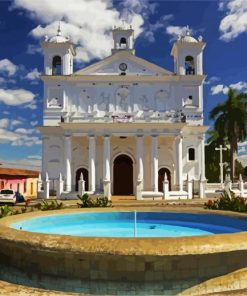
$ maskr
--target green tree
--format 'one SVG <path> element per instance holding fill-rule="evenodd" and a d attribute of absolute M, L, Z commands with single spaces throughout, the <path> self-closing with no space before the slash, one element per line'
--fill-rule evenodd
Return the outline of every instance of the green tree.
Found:
<path fill-rule="evenodd" d="M 211 120 L 215 120 L 214 127 L 215 131 L 217 131 L 220 139 L 223 141 L 225 138 L 230 146 L 230 155 L 231 177 L 232 181 L 235 174 L 235 154 L 238 149 L 237 143 L 246 139 L 247 133 L 247 93 L 239 93 L 235 90 L 229 87 L 228 95 L 226 101 L 218 105 L 212 109 L 209 116 Z"/>

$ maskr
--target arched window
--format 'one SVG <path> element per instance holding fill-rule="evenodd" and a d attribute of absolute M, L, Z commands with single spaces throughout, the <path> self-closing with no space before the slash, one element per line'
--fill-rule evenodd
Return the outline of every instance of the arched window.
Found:
<path fill-rule="evenodd" d="M 126 38 L 122 37 L 120 40 L 120 48 L 126 48 L 127 47 L 127 43 Z"/>
<path fill-rule="evenodd" d="M 194 59 L 192 56 L 186 56 L 185 61 L 185 71 L 186 75 L 193 75 L 195 74 L 195 70 Z"/>
<path fill-rule="evenodd" d="M 59 56 L 55 56 L 54 58 L 53 56 L 52 67 L 52 75 L 61 75 L 62 73 L 62 66 L 61 57 Z"/>
<path fill-rule="evenodd" d="M 188 151 L 188 160 L 190 161 L 194 161 L 195 159 L 195 149 L 193 148 L 189 148 Z"/>

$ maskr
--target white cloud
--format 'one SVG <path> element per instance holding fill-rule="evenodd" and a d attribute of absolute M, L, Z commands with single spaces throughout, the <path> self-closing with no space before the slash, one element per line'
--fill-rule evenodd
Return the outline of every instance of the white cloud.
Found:
<path fill-rule="evenodd" d="M 239 81 L 241 82 L 238 82 L 234 84 L 230 84 L 230 87 L 242 92 L 246 92 L 247 90 L 247 82 Z"/>
<path fill-rule="evenodd" d="M 27 103 L 31 103 L 36 95 L 29 91 L 22 89 L 11 90 L 9 89 L 0 89 L 0 102 L 2 102 L 7 105 L 14 106 L 15 106 Z"/>
<path fill-rule="evenodd" d="M 31 129 L 19 128 L 14 131 L 7 130 L 9 129 L 7 128 L 6 123 L 2 125 L 4 126 L 0 128 L 0 143 L 9 143 L 13 146 L 28 146 L 39 145 L 42 143 L 40 139 L 37 135 L 37 130 L 33 129 Z"/>
<path fill-rule="evenodd" d="M 220 93 L 228 94 L 227 93 L 229 88 L 228 87 L 223 85 L 224 84 L 217 84 L 219 85 L 212 86 L 211 89 L 211 93 L 212 95 L 216 95 Z"/>
<path fill-rule="evenodd" d="M 25 79 L 31 80 L 35 80 L 40 78 L 41 72 L 40 73 L 36 67 L 35 69 L 34 69 L 25 76 Z"/>
<path fill-rule="evenodd" d="M 209 78 L 205 81 L 204 82 L 205 85 L 209 85 L 215 82 L 217 82 L 221 80 L 219 77 L 213 76 Z"/>
<path fill-rule="evenodd" d="M 246 32 L 247 30 L 247 1 L 245 0 L 230 0 L 226 3 L 225 1 L 221 1 L 219 7 L 220 10 L 227 9 L 227 14 L 221 21 L 219 28 L 221 34 L 220 39 L 225 41 L 228 42 L 234 39 L 242 33 Z"/>
<path fill-rule="evenodd" d="M 23 104 L 23 108 L 32 109 L 30 110 L 35 110 L 39 107 L 37 107 L 37 102 L 35 102 L 34 100 L 29 103 L 24 105 Z"/>
<path fill-rule="evenodd" d="M 9 119 L 5 118 L 1 118 L 3 119 L 0 119 L 0 128 L 7 128 L 9 125 Z"/>
<path fill-rule="evenodd" d="M 24 119 L 20 120 L 21 119 L 14 119 L 16 120 L 11 120 L 10 125 L 11 128 L 13 128 L 17 126 L 22 125 L 24 123 Z"/>
<path fill-rule="evenodd" d="M 6 82 L 7 82 L 5 78 L 1 77 L 0 78 L 0 86 L 2 84 L 6 84 Z"/>
<path fill-rule="evenodd" d="M 110 51 L 113 45 L 111 30 L 114 26 L 120 24 L 120 14 L 113 6 L 113 0 L 107 0 L 104 1 L 100 0 L 70 0 L 69 2 L 66 0 L 38 0 L 34 1 L 26 0 L 14 0 L 14 7 L 26 9 L 31 17 L 44 24 L 42 26 L 38 26 L 32 30 L 31 34 L 36 38 L 40 38 L 46 35 L 50 37 L 55 35 L 57 30 L 59 20 L 66 20 L 61 22 L 61 28 L 63 36 L 70 36 L 73 42 L 79 46 L 84 53 L 84 55 L 81 54 L 76 60 L 87 61 L 97 58 L 103 58 L 111 53 Z M 144 22 L 143 18 L 140 14 L 130 11 L 128 14 L 128 22 L 135 30 L 135 38 L 142 32 L 142 26 Z"/>
<path fill-rule="evenodd" d="M 32 134 L 34 132 L 33 129 L 18 128 L 13 132 L 20 134 Z"/>
<path fill-rule="evenodd" d="M 35 55 L 34 54 L 38 53 L 42 53 L 42 47 L 41 49 L 40 45 L 28 44 L 27 51 L 26 50 L 27 54 Z"/>
<path fill-rule="evenodd" d="M 31 155 L 27 157 L 22 159 L 14 159 L 8 160 L 4 159 L 0 159 L 1 167 L 10 168 L 18 168 L 35 170 L 40 171 L 41 169 L 41 157 L 38 155 Z"/>
<path fill-rule="evenodd" d="M 219 84 L 211 87 L 211 93 L 212 95 L 216 95 L 220 93 L 222 93 L 227 94 L 229 87 L 234 89 L 240 92 L 247 92 L 247 83 L 242 81 L 235 83 L 228 86 L 222 85 L 224 84 Z"/>
<path fill-rule="evenodd" d="M 166 29 L 166 33 L 172 37 L 170 40 L 170 42 L 171 42 L 177 39 L 179 35 L 185 36 L 187 29 L 188 31 L 188 27 L 186 26 L 180 27 L 182 26 L 167 26 Z M 193 34 L 193 30 L 189 28 L 189 32 L 192 34 Z"/>
<path fill-rule="evenodd" d="M 38 121 L 32 121 L 30 122 L 31 126 L 36 126 L 38 123 Z"/>
<path fill-rule="evenodd" d="M 6 73 L 8 76 L 12 76 L 16 73 L 17 69 L 17 66 L 13 64 L 10 60 L 6 59 L 2 59 L 4 60 L 0 60 L 0 72 Z"/>

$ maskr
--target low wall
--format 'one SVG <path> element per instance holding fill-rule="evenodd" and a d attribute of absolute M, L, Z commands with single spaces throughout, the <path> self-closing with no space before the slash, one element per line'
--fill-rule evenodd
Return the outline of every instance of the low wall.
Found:
<path fill-rule="evenodd" d="M 103 285 L 100 289 L 106 292 L 118 290 L 120 284 L 123 290 L 129 291 L 130 283 L 134 291 L 141 290 L 147 293 L 156 289 L 158 293 L 175 294 L 209 279 L 226 274 L 247 266 L 247 232 L 205 236 L 173 238 L 111 238 L 77 237 L 41 234 L 22 231 L 9 228 L 8 225 L 14 222 L 39 215 L 39 212 L 5 218 L 0 220 L 0 264 L 4 271 L 14 269 L 21 271 L 22 277 L 28 277 L 37 286 L 38 282 L 42 282 L 42 287 L 57 282 L 57 289 L 83 290 L 88 283 L 97 283 L 95 287 L 91 284 L 89 293 L 98 286 Z M 67 210 L 66 212 L 77 212 L 82 210 Z M 63 210 L 55 213 L 63 213 Z"/>

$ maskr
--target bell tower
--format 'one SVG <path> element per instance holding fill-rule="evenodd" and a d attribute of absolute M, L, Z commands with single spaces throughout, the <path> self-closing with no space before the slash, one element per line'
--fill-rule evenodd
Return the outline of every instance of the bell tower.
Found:
<path fill-rule="evenodd" d="M 172 48 L 171 54 L 174 58 L 174 70 L 175 74 L 180 75 L 203 75 L 203 50 L 206 44 L 202 40 L 201 36 L 197 39 L 191 36 L 189 28 L 188 27 L 185 36 L 178 36 L 177 40 L 174 44 Z"/>
<path fill-rule="evenodd" d="M 117 27 L 115 26 L 113 30 L 112 31 L 114 43 L 114 47 L 112 50 L 112 54 L 113 54 L 120 51 L 128 51 L 134 54 L 134 49 L 133 47 L 134 43 L 134 30 L 133 30 L 131 25 L 129 26 L 126 25 L 124 21 L 123 21 L 121 26 Z"/>
<path fill-rule="evenodd" d="M 62 36 L 60 26 L 60 22 L 59 24 L 56 36 L 49 38 L 46 36 L 44 41 L 41 43 L 44 53 L 44 75 L 71 75 L 73 72 L 73 58 L 76 54 L 75 48 L 73 44 L 68 37 Z"/>

